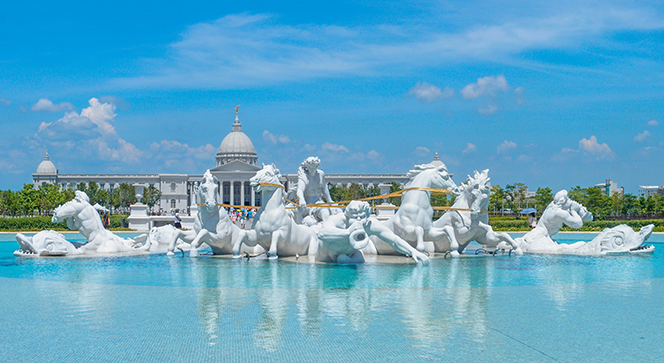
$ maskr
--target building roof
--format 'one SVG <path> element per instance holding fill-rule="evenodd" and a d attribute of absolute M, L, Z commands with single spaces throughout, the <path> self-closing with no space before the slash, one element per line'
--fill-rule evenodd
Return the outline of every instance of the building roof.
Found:
<path fill-rule="evenodd" d="M 435 153 L 434 160 L 429 164 L 435 165 L 433 166 L 440 167 L 438 166 L 443 165 L 443 163 L 444 162 L 440 161 L 439 156 L 437 151 L 437 149 Z"/>
<path fill-rule="evenodd" d="M 219 148 L 217 155 L 222 156 L 225 154 L 233 155 L 234 154 L 252 154 L 256 155 L 256 152 L 252 142 L 248 136 L 242 132 L 241 125 L 237 115 L 231 131 L 223 140 Z"/>
<path fill-rule="evenodd" d="M 39 165 L 37 169 L 36 174 L 49 174 L 47 175 L 57 174 L 58 171 L 54 164 L 49 160 L 49 156 L 47 151 L 44 158 L 44 159 Z"/>

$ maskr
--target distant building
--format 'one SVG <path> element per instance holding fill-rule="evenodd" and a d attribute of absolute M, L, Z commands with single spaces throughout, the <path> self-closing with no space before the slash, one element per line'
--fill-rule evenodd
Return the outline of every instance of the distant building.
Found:
<path fill-rule="evenodd" d="M 595 187 L 598 188 L 604 192 L 606 196 L 610 196 L 616 193 L 620 194 L 624 194 L 624 187 L 618 187 L 617 183 L 609 179 L 607 179 L 605 183 L 596 184 Z"/>
<path fill-rule="evenodd" d="M 639 186 L 638 189 L 638 196 L 647 198 L 647 197 L 659 195 L 664 195 L 664 186 Z"/>
<path fill-rule="evenodd" d="M 61 174 L 46 152 L 44 160 L 39 164 L 36 173 L 32 174 L 34 187 L 38 187 L 43 183 L 57 184 L 64 188 L 68 186 L 96 181 L 102 189 L 110 191 L 125 183 L 132 185 L 139 184 L 145 187 L 154 186 L 163 193 L 157 207 L 166 211 L 175 209 L 186 210 L 195 204 L 193 190 L 202 179 L 202 173 L 197 175 L 181 174 Z M 226 204 L 261 206 L 261 194 L 256 194 L 248 182 L 260 168 L 257 162 L 258 157 L 250 138 L 243 133 L 237 114 L 232 127 L 232 131 L 224 138 L 216 155 L 215 164 L 209 171 L 219 179 L 219 191 L 222 202 Z M 342 174 L 326 173 L 327 186 L 342 186 L 356 183 L 366 187 L 376 187 L 380 184 L 394 182 L 403 185 L 410 180 L 406 174 Z M 282 171 L 282 181 L 287 189 L 298 181 L 297 173 L 286 173 Z M 437 153 L 431 163 L 437 166 L 442 164 Z M 327 171 L 323 163 L 322 169 Z"/>

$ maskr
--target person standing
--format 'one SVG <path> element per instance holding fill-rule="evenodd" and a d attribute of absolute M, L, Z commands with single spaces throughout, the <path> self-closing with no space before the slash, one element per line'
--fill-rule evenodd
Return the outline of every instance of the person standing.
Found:
<path fill-rule="evenodd" d="M 176 210 L 174 214 L 174 226 L 179 229 L 183 228 L 182 227 L 181 222 L 181 218 L 179 215 L 178 210 Z"/>

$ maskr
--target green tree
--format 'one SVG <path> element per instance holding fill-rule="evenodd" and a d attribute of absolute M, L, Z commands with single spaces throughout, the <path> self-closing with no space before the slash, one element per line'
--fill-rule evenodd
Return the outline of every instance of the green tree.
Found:
<path fill-rule="evenodd" d="M 24 184 L 24 188 L 20 191 L 18 196 L 19 208 L 23 215 L 32 215 L 36 209 L 38 209 L 39 204 L 41 197 L 39 191 L 35 189 L 33 184 Z"/>
<path fill-rule="evenodd" d="M 395 182 L 391 182 L 390 191 L 390 193 L 394 193 L 402 190 L 403 189 L 399 183 Z M 388 202 L 396 206 L 400 206 L 401 204 L 401 197 L 390 197 Z"/>
<path fill-rule="evenodd" d="M 518 215 L 521 209 L 521 203 L 525 202 L 527 193 L 527 186 L 523 183 L 515 183 L 506 185 L 505 190 L 506 199 L 509 207 L 512 211 Z"/>
<path fill-rule="evenodd" d="M 540 215 L 553 200 L 553 196 L 552 189 L 548 187 L 539 187 L 536 192 L 535 199 L 536 207 L 537 210 Z"/>
<path fill-rule="evenodd" d="M 506 197 L 504 189 L 500 185 L 496 184 L 491 187 L 490 196 L 489 210 L 494 210 L 492 211 L 498 210 L 502 211 L 503 205 L 503 201 L 504 203 Z"/>
<path fill-rule="evenodd" d="M 135 192 L 134 187 L 126 183 L 122 183 L 119 187 L 115 189 L 113 195 L 112 200 L 112 204 L 114 208 L 128 208 L 131 204 L 136 202 Z"/>
<path fill-rule="evenodd" d="M 153 186 L 149 186 L 149 187 L 145 189 L 143 196 L 141 200 L 141 203 L 148 205 L 151 211 L 156 204 L 158 204 L 161 198 L 162 192 L 155 187 Z"/>

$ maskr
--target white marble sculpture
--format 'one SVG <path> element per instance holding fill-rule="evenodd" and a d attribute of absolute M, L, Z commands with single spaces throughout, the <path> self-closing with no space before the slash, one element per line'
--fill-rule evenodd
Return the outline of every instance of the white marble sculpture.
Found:
<path fill-rule="evenodd" d="M 218 189 L 218 181 L 216 177 L 211 174 L 210 170 L 207 170 L 203 177 L 200 185 L 195 191 L 195 195 L 198 207 L 198 212 L 194 220 L 194 226 L 193 230 L 178 230 L 172 235 L 168 250 L 168 255 L 173 255 L 178 239 L 191 244 L 190 256 L 197 256 L 199 247 L 204 243 L 208 244 L 214 254 L 229 254 L 233 252 L 233 243 L 241 239 L 240 228 L 233 224 L 227 213 L 220 205 Z"/>
<path fill-rule="evenodd" d="M 288 191 L 288 199 L 293 200 L 295 196 L 300 207 L 293 212 L 297 223 L 312 224 L 326 220 L 329 215 L 336 213 L 336 210 L 329 208 L 311 207 L 307 207 L 308 204 L 325 203 L 334 203 L 328 189 L 323 170 L 319 169 L 320 161 L 319 157 L 308 157 L 303 161 L 298 169 L 298 183 Z M 303 221 L 307 217 L 312 217 L 307 221 Z"/>
<path fill-rule="evenodd" d="M 21 249 L 14 251 L 14 256 L 25 257 L 48 256 L 59 256 L 81 254 L 72 243 L 68 242 L 62 234 L 52 230 L 42 231 L 31 237 L 25 235 L 21 233 L 16 233 L 16 239 Z"/>
<path fill-rule="evenodd" d="M 393 249 L 403 254 L 411 256 L 416 261 L 426 264 L 430 261 L 427 256 L 416 250 L 376 219 L 370 219 L 371 207 L 366 201 L 351 201 L 343 213 L 334 214 L 322 223 L 322 228 L 318 231 L 319 244 L 315 259 L 322 262 L 353 263 L 364 263 L 364 256 L 361 250 L 365 248 L 370 242 L 369 236 L 376 236 L 389 243 Z"/>
<path fill-rule="evenodd" d="M 488 168 L 480 173 L 475 170 L 474 177 L 468 176 L 468 180 L 464 183 L 460 184 L 458 190 L 459 194 L 452 207 L 458 210 L 450 210 L 433 223 L 433 227 L 440 228 L 451 227 L 454 233 L 444 234 L 438 239 L 433 240 L 436 253 L 452 251 L 451 246 L 457 243 L 460 254 L 470 242 L 476 241 L 484 246 L 497 246 L 502 242 L 506 243 L 510 249 L 514 249 L 517 255 L 521 255 L 522 251 L 511 237 L 506 233 L 494 232 L 492 228 L 488 223 L 488 206 L 490 198 L 490 179 L 488 175 Z M 456 240 L 451 242 L 449 236 Z M 458 209 L 471 209 L 469 211 Z"/>
<path fill-rule="evenodd" d="M 171 243 L 175 238 L 176 242 L 175 250 L 176 249 L 184 251 L 189 251 L 191 247 L 190 244 L 178 239 L 176 235 L 179 230 L 170 224 L 157 227 L 152 227 L 148 235 L 148 239 L 146 240 L 145 244 L 149 246 L 149 251 L 157 253 L 164 252 L 168 252 Z"/>
<path fill-rule="evenodd" d="M 121 238 L 104 228 L 100 217 L 95 207 L 90 204 L 87 194 L 81 191 L 76 191 L 74 199 L 56 208 L 51 222 L 58 223 L 65 220 L 69 229 L 76 230 L 88 241 L 77 248 L 71 243 L 65 239 L 63 235 L 54 231 L 41 231 L 31 238 L 19 233 L 15 236 L 21 248 L 13 254 L 19 256 L 56 256 L 90 254 L 103 254 L 124 253 L 148 250 L 149 246 L 142 244 L 149 237 L 144 234 L 132 239 Z"/>
<path fill-rule="evenodd" d="M 569 198 L 566 190 L 561 190 L 554 196 L 554 200 L 548 205 L 538 222 L 535 228 L 522 237 L 514 240 L 524 252 L 533 253 L 564 254 L 595 255 L 602 255 L 616 253 L 649 253 L 655 250 L 653 246 L 644 245 L 645 240 L 650 236 L 654 225 L 645 226 L 637 233 L 630 227 L 622 225 L 606 229 L 590 242 L 579 242 L 572 244 L 560 244 L 552 238 L 564 225 L 574 228 L 581 228 L 584 222 L 591 221 L 594 217 L 585 207 Z"/>
<path fill-rule="evenodd" d="M 446 226 L 440 228 L 433 226 L 433 209 L 430 203 L 431 191 L 427 190 L 429 188 L 450 190 L 456 193 L 457 187 L 447 170 L 446 166 L 442 163 L 438 166 L 431 164 L 417 165 L 408 174 L 410 180 L 405 187 L 405 191 L 402 195 L 401 205 L 394 216 L 384 222 L 384 225 L 402 239 L 422 253 L 425 249 L 424 241 L 440 240 L 443 235 L 447 235 L 451 242 L 452 256 L 458 256 L 458 246 L 454 238 L 450 237 L 454 233 L 452 227 Z M 395 250 L 391 245 L 374 236 L 372 240 L 376 254 L 394 254 Z M 372 253 L 370 245 L 365 252 Z"/>
<path fill-rule="evenodd" d="M 58 223 L 65 220 L 69 229 L 76 230 L 86 238 L 87 242 L 77 249 L 83 253 L 114 253 L 127 252 L 135 250 L 145 250 L 143 243 L 148 237 L 144 234 L 132 239 L 121 238 L 105 228 L 97 211 L 89 202 L 88 195 L 81 191 L 76 191 L 74 199 L 56 208 L 51 222 Z"/>
<path fill-rule="evenodd" d="M 256 214 L 251 230 L 240 232 L 242 237 L 233 249 L 234 258 L 240 257 L 240 249 L 243 244 L 250 247 L 260 245 L 268 254 L 269 258 L 293 256 L 310 254 L 315 255 L 318 244 L 316 233 L 309 227 L 296 224 L 292 216 L 285 208 L 284 202 L 285 190 L 278 178 L 282 175 L 273 163 L 272 165 L 264 165 L 249 182 L 256 193 L 262 193 L 263 204 Z"/>

